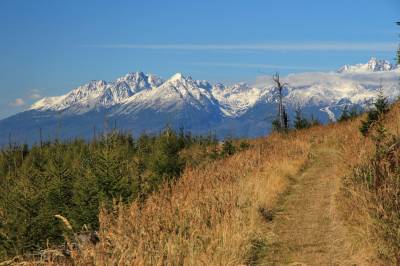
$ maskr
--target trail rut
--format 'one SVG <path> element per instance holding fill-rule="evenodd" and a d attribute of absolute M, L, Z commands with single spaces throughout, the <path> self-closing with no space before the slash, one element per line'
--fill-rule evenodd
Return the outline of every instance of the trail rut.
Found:
<path fill-rule="evenodd" d="M 309 160 L 299 175 L 291 178 L 291 185 L 289 189 L 279 202 L 272 222 L 267 223 L 268 241 L 262 258 L 256 265 L 356 265 L 349 260 L 350 255 L 347 246 L 345 230 L 338 216 L 336 196 L 340 189 L 340 163 L 341 157 L 337 149 L 328 145 L 319 145 L 314 148 Z"/>

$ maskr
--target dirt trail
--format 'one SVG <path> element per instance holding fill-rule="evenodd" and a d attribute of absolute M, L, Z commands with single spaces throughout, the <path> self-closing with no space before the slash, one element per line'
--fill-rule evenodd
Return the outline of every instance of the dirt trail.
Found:
<path fill-rule="evenodd" d="M 273 221 L 267 224 L 269 234 L 268 243 L 262 258 L 256 265 L 356 265 L 348 260 L 349 254 L 345 237 L 345 230 L 338 217 L 336 196 L 340 188 L 340 155 L 334 147 L 320 144 L 315 146 L 311 157 L 307 164 L 298 176 L 292 178 L 290 188 L 278 204 Z"/>

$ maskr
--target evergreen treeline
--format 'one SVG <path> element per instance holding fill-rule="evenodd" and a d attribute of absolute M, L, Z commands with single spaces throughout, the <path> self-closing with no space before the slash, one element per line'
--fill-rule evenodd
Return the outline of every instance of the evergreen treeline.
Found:
<path fill-rule="evenodd" d="M 305 117 L 300 107 L 295 109 L 295 115 L 292 128 L 290 124 L 287 113 L 284 108 L 283 123 L 283 127 L 279 124 L 279 119 L 272 120 L 272 131 L 276 132 L 283 133 L 287 132 L 293 129 L 298 130 L 306 129 L 315 126 L 321 125 L 321 122 L 313 116 L 310 118 Z M 341 114 L 337 121 L 339 122 L 343 122 L 348 120 L 352 120 L 360 114 L 354 106 L 350 111 L 348 106 L 344 106 Z"/>
<path fill-rule="evenodd" d="M 166 182 L 172 182 L 179 176 L 186 165 L 195 165 L 205 160 L 233 154 L 236 149 L 248 147 L 243 143 L 237 148 L 232 141 L 227 141 L 219 152 L 217 139 L 213 136 L 199 137 L 181 132 L 177 133 L 168 128 L 156 136 L 144 134 L 135 139 L 130 135 L 115 132 L 90 142 L 79 140 L 64 142 L 57 141 L 40 144 L 29 147 L 25 145 L 11 145 L 0 152 L 0 259 L 18 254 L 35 251 L 50 245 L 60 244 L 63 240 L 63 225 L 53 216 L 58 214 L 68 218 L 75 231 L 79 232 L 82 228 L 97 229 L 99 208 L 111 208 L 116 201 L 129 202 L 133 200 L 145 201 L 149 194 Z"/>
<path fill-rule="evenodd" d="M 288 115 L 285 109 L 283 109 L 283 128 L 280 124 L 278 119 L 273 120 L 272 123 L 272 131 L 281 133 L 285 133 L 288 132 L 293 129 L 298 130 L 305 129 L 309 128 L 314 126 L 321 125 L 321 122 L 313 117 L 312 115 L 309 119 L 303 115 L 301 108 L 297 108 L 295 111 L 295 115 L 293 123 L 293 128 L 290 126 Z"/>

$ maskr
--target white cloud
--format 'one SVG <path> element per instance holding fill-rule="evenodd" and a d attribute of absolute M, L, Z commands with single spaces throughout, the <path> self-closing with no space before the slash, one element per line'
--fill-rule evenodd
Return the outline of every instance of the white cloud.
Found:
<path fill-rule="evenodd" d="M 30 99 L 35 100 L 41 99 L 42 98 L 41 91 L 42 90 L 36 89 L 32 89 L 31 91 L 30 89 L 29 95 L 28 95 Z"/>
<path fill-rule="evenodd" d="M 124 49 L 139 49 L 162 50 L 248 50 L 271 51 L 361 51 L 390 52 L 397 49 L 397 44 L 390 42 L 324 42 L 302 43 L 288 42 L 290 43 L 251 44 L 111 44 L 89 45 L 83 45 L 80 47 L 95 48 Z"/>
<path fill-rule="evenodd" d="M 30 98 L 34 100 L 37 100 L 42 98 L 42 96 L 40 94 L 34 93 L 30 95 Z"/>
<path fill-rule="evenodd" d="M 10 106 L 16 107 L 20 107 L 25 105 L 25 103 L 24 99 L 20 98 L 16 98 L 16 99 L 10 102 L 9 103 Z"/>
<path fill-rule="evenodd" d="M 23 107 L 29 104 L 33 100 L 35 101 L 44 97 L 41 94 L 42 89 L 32 89 L 28 91 L 23 97 L 17 98 L 9 102 L 8 105 L 12 107 Z"/>

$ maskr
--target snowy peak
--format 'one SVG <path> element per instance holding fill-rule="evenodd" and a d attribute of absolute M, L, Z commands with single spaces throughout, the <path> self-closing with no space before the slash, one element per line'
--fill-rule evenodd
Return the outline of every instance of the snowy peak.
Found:
<path fill-rule="evenodd" d="M 390 63 L 389 61 L 385 60 L 378 60 L 375 58 L 371 58 L 367 64 L 367 68 L 372 71 L 374 72 L 381 71 L 389 71 L 395 69 L 395 66 Z"/>
<path fill-rule="evenodd" d="M 159 87 L 157 90 L 157 96 L 155 97 L 161 96 L 171 100 L 177 102 L 185 101 L 185 103 L 193 105 L 207 105 L 214 101 L 214 99 L 211 93 L 211 86 L 208 82 L 204 81 L 194 80 L 189 76 L 187 77 L 180 73 L 176 73 Z"/>
<path fill-rule="evenodd" d="M 163 80 L 155 75 L 149 74 L 145 74 L 142 72 L 133 72 L 135 73 L 130 73 L 112 82 L 108 83 L 102 80 L 94 80 L 73 90 L 68 94 L 57 97 L 49 97 L 42 99 L 31 106 L 31 109 L 41 110 L 64 111 L 68 111 L 71 113 L 84 113 L 93 109 L 102 108 L 107 108 L 121 103 L 133 95 L 141 91 L 153 89 L 163 84 Z"/>
<path fill-rule="evenodd" d="M 195 80 L 190 76 L 185 76 L 181 73 L 176 73 L 167 80 L 166 79 L 165 83 L 176 84 L 190 84 L 190 86 L 192 86 L 202 88 L 209 90 L 211 90 L 212 86 L 208 81 L 204 80 Z"/>
<path fill-rule="evenodd" d="M 225 86 L 222 84 L 217 84 L 213 86 L 212 91 L 213 95 L 220 102 L 222 112 L 229 117 L 236 117 L 242 115 L 259 101 L 260 101 L 268 90 L 264 88 L 256 88 L 249 85 L 245 83 L 239 83 L 229 86 Z"/>
<path fill-rule="evenodd" d="M 373 57 L 365 64 L 347 65 L 346 65 L 340 68 L 337 72 L 340 73 L 352 73 L 367 72 L 371 72 L 390 71 L 396 69 L 396 66 L 390 63 L 389 61 L 385 60 L 379 60 Z"/>
<path fill-rule="evenodd" d="M 136 92 L 142 89 L 149 89 L 160 86 L 163 82 L 164 81 L 160 78 L 154 75 L 150 74 L 147 75 L 142 72 L 132 72 L 134 73 L 129 73 L 124 76 L 117 79 L 114 83 L 117 85 L 123 83 L 127 84 L 130 88 L 132 92 Z"/>
<path fill-rule="evenodd" d="M 184 77 L 182 73 L 177 73 L 175 74 L 166 81 L 169 82 L 173 82 L 182 81 L 186 81 L 187 79 L 188 78 Z"/>
<path fill-rule="evenodd" d="M 100 80 L 93 80 L 88 83 L 77 88 L 68 93 L 68 94 L 56 97 L 47 97 L 40 100 L 31 106 L 31 109 L 48 110 L 60 111 L 71 107 L 75 107 L 80 108 L 83 110 L 88 108 L 91 103 L 93 103 L 96 98 L 100 98 L 101 96 L 106 94 L 106 92 L 108 85 L 106 81 Z"/>
<path fill-rule="evenodd" d="M 187 115 L 192 110 L 200 111 L 200 113 L 219 113 L 219 105 L 211 92 L 212 87 L 208 82 L 204 81 L 195 80 L 180 73 L 176 73 L 159 86 L 148 90 L 143 90 L 126 99 L 116 111 L 119 114 L 129 115 L 144 111 L 145 112 L 150 110 L 165 115 L 168 113 L 181 114 Z"/>
<path fill-rule="evenodd" d="M 186 92 L 198 94 L 200 93 L 203 94 L 207 94 L 211 93 L 212 85 L 206 81 L 204 80 L 195 80 L 191 77 L 189 76 L 185 76 L 181 73 L 176 73 L 162 84 L 159 88 L 167 88 L 176 90 L 184 94 L 188 93 Z"/>

